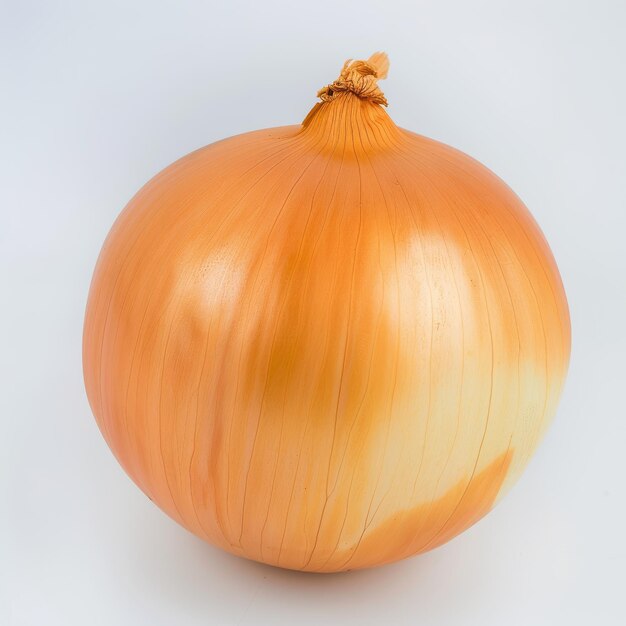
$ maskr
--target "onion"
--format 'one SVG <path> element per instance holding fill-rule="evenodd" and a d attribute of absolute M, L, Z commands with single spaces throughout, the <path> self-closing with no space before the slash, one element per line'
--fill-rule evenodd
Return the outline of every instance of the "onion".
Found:
<path fill-rule="evenodd" d="M 486 514 L 521 474 L 554 413 L 567 370 L 570 341 L 568 309 L 557 267 L 540 229 L 517 196 L 487 168 L 453 148 L 397 127 L 384 110 L 386 100 L 376 81 L 387 76 L 387 56 L 379 52 L 366 61 L 348 61 L 336 81 L 319 92 L 320 98 L 302 124 L 252 132 L 212 144 L 179 160 L 156 176 L 134 197 L 113 226 L 100 255 L 91 285 L 84 330 L 84 376 L 90 404 L 106 441 L 129 476 L 165 512 L 196 535 L 234 554 L 286 568 L 330 572 L 375 566 L 426 551 L 451 539 Z"/>

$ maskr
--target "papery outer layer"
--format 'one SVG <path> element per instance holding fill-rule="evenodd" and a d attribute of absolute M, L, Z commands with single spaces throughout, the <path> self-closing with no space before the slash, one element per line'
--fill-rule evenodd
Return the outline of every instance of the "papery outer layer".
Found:
<path fill-rule="evenodd" d="M 504 183 L 478 162 L 447 146 L 396 127 L 383 108 L 347 92 L 317 105 L 303 124 L 244 134 L 206 147 L 167 167 L 136 195 L 114 225 L 98 261 L 89 297 L 84 336 L 85 381 L 91 406 L 107 442 L 128 474 L 162 509 L 194 533 L 235 554 L 296 570 L 335 571 L 376 565 L 430 549 L 457 534 L 485 514 L 521 473 L 554 413 L 567 368 L 570 340 L 567 304 L 556 266 L 544 237 L 524 205 Z"/>

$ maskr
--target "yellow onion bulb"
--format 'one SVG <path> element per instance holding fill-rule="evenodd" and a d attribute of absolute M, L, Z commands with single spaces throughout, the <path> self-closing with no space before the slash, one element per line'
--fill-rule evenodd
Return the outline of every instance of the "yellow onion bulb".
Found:
<path fill-rule="evenodd" d="M 570 331 L 566 299 L 555 261 L 537 224 L 518 197 L 492 172 L 458 150 L 395 126 L 383 107 L 387 104 L 377 81 L 387 74 L 387 56 L 379 52 L 366 61 L 346 62 L 339 78 L 319 93 L 320 99 L 302 124 L 257 131 L 216 142 L 175 162 L 145 185 L 118 218 L 103 246 L 92 281 L 84 329 L 84 377 L 91 406 L 106 441 L 129 476 L 162 510 L 199 537 L 237 555 L 289 569 L 332 572 L 380 565 L 429 550 L 451 539 L 486 514 L 521 474 L 555 411 L 569 359 Z"/>

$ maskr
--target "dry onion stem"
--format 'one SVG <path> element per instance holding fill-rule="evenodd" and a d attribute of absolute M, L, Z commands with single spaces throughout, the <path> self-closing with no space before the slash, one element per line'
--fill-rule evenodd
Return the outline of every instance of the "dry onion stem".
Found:
<path fill-rule="evenodd" d="M 90 404 L 108 444 L 132 479 L 167 513 L 199 537 L 236 554 L 282 567 L 327 572 L 374 566 L 425 551 L 448 540 L 481 518 L 520 475 L 555 411 L 569 359 L 570 332 L 567 305 L 558 271 L 545 239 L 524 205 L 498 177 L 474 160 L 448 146 L 396 127 L 380 104 L 387 104 L 376 80 L 387 75 L 387 56 L 379 52 L 367 61 L 347 62 L 338 80 L 319 92 L 321 99 L 302 124 L 253 132 L 212 144 L 181 159 L 156 176 L 130 202 L 108 236 L 95 271 L 87 308 L 84 337 L 84 372 Z"/>

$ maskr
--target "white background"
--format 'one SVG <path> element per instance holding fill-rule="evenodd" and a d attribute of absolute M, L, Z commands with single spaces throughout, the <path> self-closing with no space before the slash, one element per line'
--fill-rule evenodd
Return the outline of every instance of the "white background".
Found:
<path fill-rule="evenodd" d="M 622 0 L 385 0 L 170 2 L 124 0 L 48 2 L 0 0 L 0 624 L 40 626 L 271 624 L 307 625 L 394 624 L 533 625 L 624 624 L 626 428 L 626 201 L 625 121 L 626 3 Z M 91 273 L 103 239 L 118 212 L 146 180 L 181 155 L 217 139 L 253 129 L 300 122 L 314 103 L 316 90 L 335 78 L 346 57 L 364 58 L 379 48 L 390 53 L 391 73 L 383 88 L 390 102 L 389 112 L 397 124 L 453 145 L 478 158 L 507 181 L 530 207 L 550 242 L 562 273 L 572 313 L 573 349 L 569 378 L 556 420 L 523 478 L 497 509 L 471 530 L 435 552 L 376 570 L 324 576 L 283 571 L 240 560 L 203 544 L 163 515 L 124 475 L 97 430 L 84 394 L 81 369 L 82 318 Z"/>

